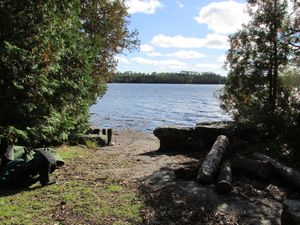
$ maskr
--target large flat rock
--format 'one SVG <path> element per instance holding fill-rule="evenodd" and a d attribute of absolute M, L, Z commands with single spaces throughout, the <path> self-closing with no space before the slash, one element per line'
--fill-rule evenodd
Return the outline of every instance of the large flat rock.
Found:
<path fill-rule="evenodd" d="M 197 137 L 194 127 L 169 126 L 171 127 L 160 127 L 156 128 L 153 132 L 156 137 L 160 140 L 160 146 L 159 150 L 162 151 L 188 151 L 201 149 L 203 146 L 201 138 Z"/>
<path fill-rule="evenodd" d="M 108 142 L 107 135 L 99 134 L 79 134 L 74 138 L 74 142 L 77 142 L 77 144 L 81 144 L 86 145 L 88 141 L 89 142 L 93 142 L 97 144 L 98 146 L 102 146 L 102 147 L 106 146 Z"/>
<path fill-rule="evenodd" d="M 214 224 L 265 225 L 281 225 L 282 204 L 274 200 L 263 195 L 254 199 L 248 199 L 236 193 L 225 195 L 218 194 L 215 190 L 214 186 L 204 186 L 192 180 L 175 179 L 174 172 L 170 169 L 165 169 L 155 173 L 151 176 L 144 180 L 141 187 L 141 191 L 147 193 L 145 213 L 148 217 L 149 224 L 176 224 L 187 225 L 193 224 L 197 225 L 204 224 Z"/>
<path fill-rule="evenodd" d="M 284 201 L 284 205 L 282 225 L 299 225 L 300 223 L 300 201 L 299 199 L 297 200 L 288 199 Z"/>
<path fill-rule="evenodd" d="M 237 139 L 244 140 L 250 143 L 256 143 L 260 142 L 263 136 L 264 132 L 255 126 L 252 126 L 248 124 L 239 124 L 232 122 L 228 121 L 224 122 L 213 122 L 199 123 L 194 127 L 184 127 L 178 126 L 160 127 L 156 128 L 153 132 L 156 137 L 160 139 L 160 151 L 191 151 L 198 150 L 204 148 L 210 148 L 213 144 L 216 139 L 219 135 L 225 135 L 229 137 L 230 142 Z"/>

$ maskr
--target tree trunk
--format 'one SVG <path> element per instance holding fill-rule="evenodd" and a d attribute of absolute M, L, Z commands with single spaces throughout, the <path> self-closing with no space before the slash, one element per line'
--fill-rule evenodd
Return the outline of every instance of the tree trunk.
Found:
<path fill-rule="evenodd" d="M 269 162 L 273 169 L 275 174 L 278 178 L 280 180 L 283 182 L 288 184 L 298 192 L 300 192 L 300 173 L 292 168 L 286 166 L 273 159 L 272 158 L 260 153 L 254 153 L 253 155 L 255 158 Z"/>
<path fill-rule="evenodd" d="M 218 192 L 225 194 L 230 193 L 232 189 L 232 179 L 231 162 L 228 160 L 223 163 L 222 164 L 219 172 L 218 179 L 216 187 Z"/>
<path fill-rule="evenodd" d="M 271 168 L 269 163 L 266 161 L 260 160 L 256 160 L 239 157 L 235 157 L 231 159 L 232 168 L 233 172 L 240 172 L 245 174 L 249 176 L 254 178 L 258 178 L 266 180 L 270 179 Z"/>
<path fill-rule="evenodd" d="M 210 151 L 207 155 L 202 164 L 202 165 L 199 170 L 197 176 L 197 180 L 202 183 L 212 183 L 213 180 L 219 168 L 221 162 L 225 154 L 225 152 L 229 143 L 227 136 L 223 135 L 219 135 L 217 138 Z"/>

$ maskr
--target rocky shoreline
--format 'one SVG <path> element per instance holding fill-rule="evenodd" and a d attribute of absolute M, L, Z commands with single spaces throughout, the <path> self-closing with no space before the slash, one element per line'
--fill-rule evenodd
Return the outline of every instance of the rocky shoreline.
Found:
<path fill-rule="evenodd" d="M 277 181 L 263 180 L 256 177 L 246 176 L 242 173 L 236 171 L 233 177 L 231 193 L 225 195 L 218 193 L 215 187 L 215 182 L 209 185 L 201 184 L 195 179 L 195 169 L 182 176 L 182 172 L 178 177 L 178 169 L 199 168 L 215 138 L 219 135 L 226 134 L 232 142 L 237 143 L 242 140 L 252 148 L 264 139 L 263 132 L 252 127 L 248 126 L 237 126 L 232 123 L 203 123 L 198 124 L 194 127 L 162 127 L 154 130 L 154 135 L 160 139 L 160 146 L 156 154 L 161 155 L 180 155 L 196 159 L 191 163 L 183 163 L 177 162 L 168 167 L 162 168 L 151 175 L 144 179 L 140 188 L 141 192 L 146 198 L 146 206 L 144 214 L 146 224 L 155 224 L 159 221 L 163 221 L 163 224 L 279 224 L 288 225 L 299 224 L 300 213 L 300 196 L 296 189 L 292 189 L 285 183 Z M 243 151 L 237 152 L 242 155 L 249 155 L 249 150 L 244 146 Z M 234 151 L 239 151 L 238 147 L 242 145 L 236 145 Z"/>

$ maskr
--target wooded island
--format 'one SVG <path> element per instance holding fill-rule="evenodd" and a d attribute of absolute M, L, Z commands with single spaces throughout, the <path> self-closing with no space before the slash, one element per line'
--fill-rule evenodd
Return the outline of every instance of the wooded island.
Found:
<path fill-rule="evenodd" d="M 110 81 L 112 83 L 161 83 L 184 84 L 225 84 L 227 78 L 212 72 L 205 72 L 201 73 L 188 71 L 174 72 L 166 72 L 156 73 L 154 72 L 149 74 L 147 73 L 133 72 L 120 72 L 116 73 Z"/>

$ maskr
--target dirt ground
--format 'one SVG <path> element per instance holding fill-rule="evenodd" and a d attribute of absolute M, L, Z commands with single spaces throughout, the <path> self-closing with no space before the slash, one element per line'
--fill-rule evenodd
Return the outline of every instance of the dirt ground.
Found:
<path fill-rule="evenodd" d="M 114 146 L 110 146 L 103 148 L 97 152 L 98 155 L 95 160 L 99 157 L 106 157 L 112 159 L 112 163 L 117 162 L 118 167 L 109 166 L 101 171 L 101 173 L 120 178 L 125 182 L 133 183 L 137 186 L 137 191 L 145 206 L 141 213 L 143 218 L 143 224 L 153 225 L 156 224 L 176 224 L 180 225 L 197 224 L 268 224 L 273 225 L 287 224 L 282 220 L 283 202 L 287 197 L 294 198 L 298 198 L 298 195 L 286 189 L 281 184 L 272 184 L 267 182 L 254 180 L 241 176 L 235 176 L 233 183 L 233 189 L 231 194 L 224 196 L 217 193 L 213 184 L 208 186 L 203 186 L 199 184 L 193 179 L 177 179 L 173 170 L 181 167 L 192 166 L 197 166 L 203 159 L 207 152 L 203 151 L 183 154 L 179 153 L 163 153 L 157 152 L 159 145 L 159 141 L 153 134 L 144 134 L 132 131 L 114 132 L 113 138 Z"/>
<path fill-rule="evenodd" d="M 130 164 L 128 168 L 111 168 L 102 172 L 112 174 L 128 179 L 132 181 L 140 181 L 144 178 L 153 174 L 163 168 L 171 168 L 173 169 L 178 168 L 179 165 L 184 164 L 189 162 L 193 162 L 197 163 L 199 161 L 193 157 L 177 154 L 171 155 L 161 154 L 157 152 L 159 145 L 159 141 L 154 135 L 150 134 L 146 134 L 128 130 L 129 131 L 120 131 L 114 132 L 113 136 L 113 140 L 114 146 L 108 146 L 102 149 L 100 154 L 114 155 L 114 160 L 119 161 Z"/>

